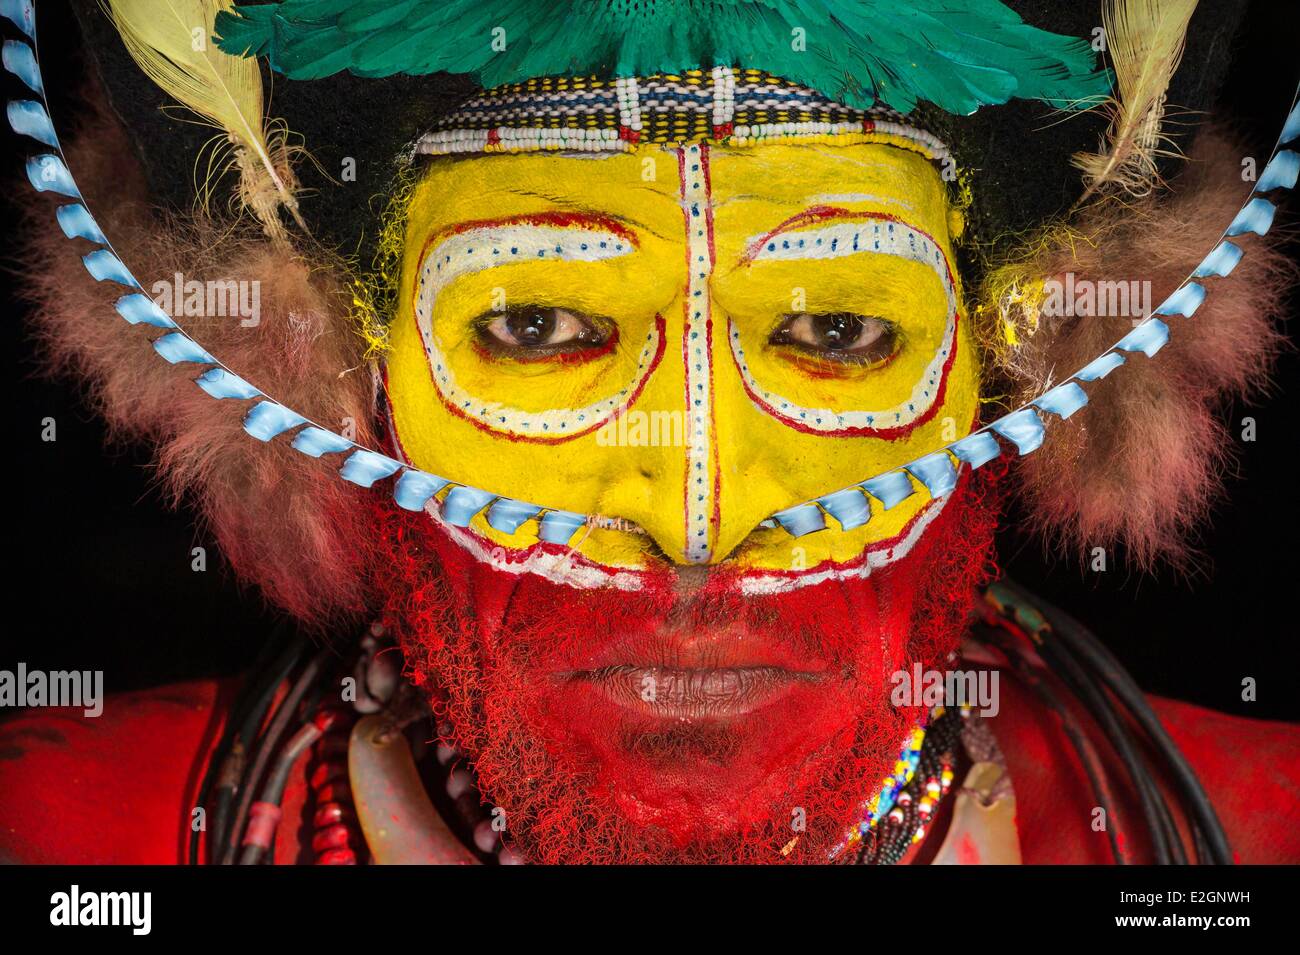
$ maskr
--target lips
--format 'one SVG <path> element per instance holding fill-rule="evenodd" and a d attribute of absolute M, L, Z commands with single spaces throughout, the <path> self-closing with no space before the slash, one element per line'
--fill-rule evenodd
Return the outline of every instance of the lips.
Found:
<path fill-rule="evenodd" d="M 772 666 L 743 666 L 698 668 L 620 665 L 572 674 L 567 678 L 571 683 L 587 684 L 613 702 L 639 713 L 670 719 L 724 718 L 744 715 L 775 701 L 797 686 L 815 684 L 824 679 L 823 675 L 811 672 L 794 671 Z"/>
<path fill-rule="evenodd" d="M 778 639 L 772 631 L 755 629 L 733 618 L 722 624 L 696 596 L 680 600 L 666 619 L 636 635 L 622 635 L 604 646 L 588 646 L 587 653 L 553 670 L 554 679 L 571 695 L 611 703 L 627 717 L 654 720 L 727 720 L 741 717 L 790 697 L 792 692 L 811 693 L 830 681 L 836 668 L 812 648 L 789 638 Z"/>

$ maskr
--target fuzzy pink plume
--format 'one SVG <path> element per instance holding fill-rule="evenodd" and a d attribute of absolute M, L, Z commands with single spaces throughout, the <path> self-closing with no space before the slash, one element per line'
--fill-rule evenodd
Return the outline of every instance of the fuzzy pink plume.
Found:
<path fill-rule="evenodd" d="M 1248 397 L 1268 387 L 1271 364 L 1285 340 L 1276 325 L 1297 272 L 1276 229 L 1264 239 L 1249 235 L 1233 240 L 1245 249 L 1244 257 L 1229 278 L 1204 280 L 1208 295 L 1194 317 L 1165 317 L 1171 331 L 1169 343 L 1152 359 L 1135 352 L 1105 379 L 1086 386 L 1090 404 L 1067 421 L 1051 423 L 1045 445 L 1019 462 L 1023 503 L 1033 525 L 1050 543 L 1068 551 L 1122 544 L 1139 567 L 1149 567 L 1161 558 L 1188 570 L 1196 526 L 1207 517 L 1231 460 L 1237 424 L 1227 420 L 1226 399 Z M 1251 185 L 1241 177 L 1243 150 L 1221 131 L 1210 126 L 1198 135 L 1185 171 L 1164 195 L 1138 200 L 1104 202 L 1082 211 L 1067 229 L 1048 230 L 1011 268 L 1022 275 L 1061 281 L 1072 272 L 1075 289 L 1105 281 L 1150 282 L 1149 308 L 1155 309 L 1206 256 L 1247 197 Z M 1000 356 L 1011 381 L 1015 405 L 1036 396 L 1105 351 L 1133 327 L 1133 314 L 1041 317 L 1038 330 Z"/>
<path fill-rule="evenodd" d="M 366 598 L 367 554 L 374 538 L 366 491 L 339 479 L 337 454 L 317 462 L 290 449 L 284 435 L 264 445 L 240 429 L 250 402 L 213 399 L 192 383 L 202 369 L 194 364 L 169 365 L 149 346 L 160 330 L 126 324 L 112 308 L 123 287 L 90 279 L 79 258 L 91 245 L 66 239 L 55 224 L 52 202 L 28 202 L 23 282 L 32 305 L 35 331 L 50 369 L 84 381 L 93 407 L 104 417 L 114 438 L 143 440 L 156 447 L 159 482 L 172 500 L 193 505 L 240 578 L 257 582 L 270 600 L 310 624 L 362 610 Z M 364 344 L 351 328 L 346 270 L 323 254 L 310 259 L 254 233 L 195 217 L 163 218 L 151 206 L 130 145 L 115 122 L 97 118 L 71 139 L 70 162 L 90 209 L 132 272 L 151 296 L 156 282 L 228 280 L 259 284 L 260 320 L 247 328 L 240 317 L 175 317 L 193 338 L 263 392 L 336 432 L 351 427 L 359 443 L 374 445 L 371 376 L 362 359 Z"/>

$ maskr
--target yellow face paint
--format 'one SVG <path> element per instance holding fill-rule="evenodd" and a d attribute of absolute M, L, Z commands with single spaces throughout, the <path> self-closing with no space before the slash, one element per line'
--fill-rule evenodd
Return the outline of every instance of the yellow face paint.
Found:
<path fill-rule="evenodd" d="M 845 533 L 836 526 L 798 539 L 759 524 L 775 513 L 896 467 L 968 433 L 977 409 L 978 366 L 962 311 L 950 235 L 959 224 L 937 172 L 917 154 L 886 145 L 773 144 L 750 148 L 649 146 L 608 158 L 508 155 L 435 163 L 411 197 L 398 312 L 393 320 L 386 376 L 396 436 L 412 465 L 457 481 L 534 504 L 621 519 L 635 526 L 584 527 L 572 543 L 583 559 L 609 568 L 644 568 L 665 557 L 680 564 L 734 561 L 748 570 L 790 571 L 858 561 L 870 550 L 888 551 L 919 531 L 936 506 L 922 490 L 886 512 L 875 502 L 867 525 Z M 826 316 L 855 316 L 847 328 L 879 332 L 877 352 L 855 362 L 790 335 L 842 320 Z M 503 345 L 498 335 L 539 311 L 561 316 L 554 327 L 587 330 L 564 346 Z M 521 550 L 535 543 L 534 524 L 511 536 L 497 532 L 479 515 L 471 529 L 491 547 Z"/>

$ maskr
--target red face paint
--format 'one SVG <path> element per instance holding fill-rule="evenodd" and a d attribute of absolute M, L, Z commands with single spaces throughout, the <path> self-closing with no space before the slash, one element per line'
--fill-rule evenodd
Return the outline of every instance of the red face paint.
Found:
<path fill-rule="evenodd" d="M 507 833 L 529 857 L 547 862 L 742 861 L 824 861 L 895 761 L 899 744 L 921 713 L 889 704 L 890 674 L 918 662 L 938 669 L 957 646 L 976 585 L 983 580 L 996 512 L 993 474 L 986 469 L 966 481 L 909 555 L 861 580 L 832 580 L 777 595 L 743 596 L 727 566 L 689 569 L 689 585 L 673 569 L 651 576 L 644 591 L 578 590 L 531 575 L 504 574 L 473 559 L 425 516 L 386 509 L 381 515 L 390 558 L 388 617 L 399 633 L 414 679 L 433 697 L 438 714 L 453 724 L 455 741 L 471 758 L 486 796 L 506 811 Z"/>

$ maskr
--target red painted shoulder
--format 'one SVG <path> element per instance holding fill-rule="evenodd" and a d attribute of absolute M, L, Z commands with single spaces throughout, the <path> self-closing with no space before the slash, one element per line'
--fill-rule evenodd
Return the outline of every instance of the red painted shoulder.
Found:
<path fill-rule="evenodd" d="M 218 739 L 235 685 L 205 680 L 107 697 L 100 717 L 88 718 L 77 708 L 30 709 L 0 722 L 0 861 L 43 864 L 62 863 L 168 864 L 183 861 L 189 821 L 209 752 Z"/>
<path fill-rule="evenodd" d="M 1300 793 L 1300 728 L 1288 724 L 1235 717 L 1180 702 L 1150 696 L 1151 705 L 1199 777 L 1223 825 L 1239 863 L 1300 863 L 1300 815 L 1295 794 Z M 1106 830 L 1097 828 L 1098 808 L 1092 785 L 1058 717 L 1012 675 L 1001 671 L 1001 710 L 992 721 L 1015 788 L 1023 861 L 1028 864 L 1105 864 L 1114 861 Z M 1111 818 L 1106 820 L 1135 862 L 1151 861 L 1145 825 L 1123 768 L 1085 712 L 1071 706 L 1075 721 L 1097 754 L 1112 795 Z M 1168 779 L 1157 775 L 1170 802 Z"/>
<path fill-rule="evenodd" d="M 1150 701 L 1168 731 L 1197 772 L 1226 831 L 1239 863 L 1300 864 L 1300 725 L 1238 717 L 1172 700 L 1151 696 Z"/>

